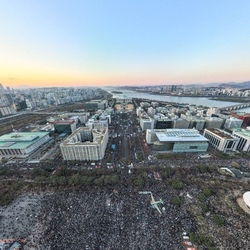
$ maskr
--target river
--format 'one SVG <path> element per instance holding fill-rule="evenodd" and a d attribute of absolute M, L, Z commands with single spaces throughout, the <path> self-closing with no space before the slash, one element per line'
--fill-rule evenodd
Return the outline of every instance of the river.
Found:
<path fill-rule="evenodd" d="M 128 90 L 121 90 L 117 88 L 107 87 L 106 87 L 102 89 L 104 89 L 110 93 L 112 94 L 111 91 L 120 91 L 124 93 L 120 94 L 114 94 L 112 95 L 116 98 L 121 98 L 125 96 L 129 98 L 140 98 L 158 101 L 162 101 L 180 103 L 199 105 L 210 107 L 216 107 L 220 108 L 229 106 L 239 104 L 238 102 L 231 102 L 215 100 L 211 100 L 205 97 L 192 97 L 172 96 L 156 95 L 152 94 L 144 93 Z M 240 112 L 245 112 L 250 113 L 250 107 L 247 108 L 238 110 Z"/>

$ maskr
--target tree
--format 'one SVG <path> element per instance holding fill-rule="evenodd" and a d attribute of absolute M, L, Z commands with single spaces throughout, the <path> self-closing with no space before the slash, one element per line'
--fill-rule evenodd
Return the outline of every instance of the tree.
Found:
<path fill-rule="evenodd" d="M 172 184 L 172 187 L 177 190 L 179 190 L 183 188 L 184 187 L 184 183 L 183 182 L 179 180 L 175 180 Z"/>
<path fill-rule="evenodd" d="M 103 174 L 102 176 L 94 180 L 94 184 L 99 186 L 103 184 L 104 182 L 104 177 L 105 177 Z"/>
<path fill-rule="evenodd" d="M 208 197 L 214 194 L 215 193 L 214 190 L 211 189 L 205 186 L 205 187 L 202 188 L 203 194 L 207 197 Z"/>
<path fill-rule="evenodd" d="M 209 211 L 209 209 L 207 205 L 203 203 L 201 203 L 199 204 L 201 208 L 203 213 L 205 213 Z"/>
<path fill-rule="evenodd" d="M 142 186 L 140 187 L 144 186 L 145 183 L 143 179 L 138 177 L 139 178 L 135 178 L 133 181 L 133 183 L 137 186 Z"/>
<path fill-rule="evenodd" d="M 178 196 L 174 196 L 172 199 L 172 203 L 175 205 L 180 206 L 182 202 L 181 201 L 179 197 Z"/>
<path fill-rule="evenodd" d="M 225 220 L 223 218 L 216 214 L 215 216 L 214 214 L 214 218 L 213 218 L 215 223 L 220 226 L 224 225 L 225 224 Z"/>

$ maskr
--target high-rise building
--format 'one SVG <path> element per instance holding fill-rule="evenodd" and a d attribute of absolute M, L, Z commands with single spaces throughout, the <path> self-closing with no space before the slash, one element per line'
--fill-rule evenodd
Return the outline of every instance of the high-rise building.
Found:
<path fill-rule="evenodd" d="M 0 117 L 3 116 L 11 115 L 12 114 L 16 114 L 16 110 L 11 106 L 3 105 L 1 106 L 0 107 Z"/>
<path fill-rule="evenodd" d="M 2 84 L 0 82 L 0 94 L 4 94 L 5 92 L 5 90 Z"/>
<path fill-rule="evenodd" d="M 64 160 L 99 160 L 103 159 L 107 145 L 108 141 L 108 128 L 102 127 L 98 127 L 98 129 L 92 129 L 88 127 L 79 128 L 62 142 L 60 146 L 62 154 Z"/>
<path fill-rule="evenodd" d="M 177 88 L 177 86 L 176 85 L 172 85 L 171 88 L 171 92 L 176 92 Z"/>
<path fill-rule="evenodd" d="M 140 117 L 140 126 L 142 130 L 153 129 L 154 127 L 154 119 L 150 118 L 149 116 L 144 113 L 144 115 L 143 113 Z"/>

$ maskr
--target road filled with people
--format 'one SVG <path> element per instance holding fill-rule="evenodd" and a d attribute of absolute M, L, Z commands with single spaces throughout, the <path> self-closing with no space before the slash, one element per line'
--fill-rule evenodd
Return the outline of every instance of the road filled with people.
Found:
<path fill-rule="evenodd" d="M 86 192 L 75 192 L 57 193 L 50 196 L 43 202 L 39 219 L 41 225 L 39 229 L 35 228 L 24 249 L 31 249 L 34 245 L 39 249 L 112 249 L 184 249 L 182 237 L 183 231 L 188 231 L 192 230 L 193 223 L 185 207 L 176 209 L 175 205 L 171 204 L 170 197 L 167 190 L 159 192 L 157 188 L 151 189 L 156 199 L 160 198 L 164 201 L 161 206 L 162 214 L 150 206 L 150 195 L 142 195 L 130 188 L 122 188 L 113 190 L 107 189 L 90 190 Z"/>
<path fill-rule="evenodd" d="M 28 195 L 28 199 L 20 197 L 12 203 L 1 208 L 2 217 L 0 221 L 2 237 L 15 238 L 25 238 L 27 243 L 24 249 L 168 249 L 185 249 L 182 237 L 184 231 L 193 236 L 195 246 L 215 246 L 220 246 L 220 249 L 243 249 L 250 242 L 249 233 L 249 219 L 238 206 L 236 200 L 249 188 L 249 178 L 245 176 L 241 179 L 222 175 L 217 171 L 219 166 L 226 166 L 232 164 L 247 172 L 250 168 L 248 159 L 221 160 L 217 159 L 198 159 L 194 156 L 189 159 L 152 159 L 141 165 L 136 164 L 132 167 L 105 169 L 88 169 L 84 164 L 72 167 L 64 163 L 64 168 L 49 169 L 46 163 L 35 164 L 35 169 L 23 163 L 21 168 L 17 168 L 13 171 L 14 166 L 9 165 L 9 169 L 1 178 L 9 185 L 23 183 L 16 187 L 29 194 L 30 186 L 33 193 Z M 151 199 L 150 195 L 138 193 L 142 191 L 152 192 L 156 201 L 162 199 L 163 203 L 158 205 L 161 213 L 150 205 Z M 107 180 L 115 180 L 108 183 Z"/>

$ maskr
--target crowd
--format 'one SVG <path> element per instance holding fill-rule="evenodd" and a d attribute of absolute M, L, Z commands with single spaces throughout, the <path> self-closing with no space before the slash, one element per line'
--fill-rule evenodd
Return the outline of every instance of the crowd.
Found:
<path fill-rule="evenodd" d="M 156 199 L 162 198 L 164 202 L 164 207 L 162 216 L 154 209 L 150 205 L 150 197 L 144 195 L 140 195 L 137 190 L 133 190 L 129 187 L 121 186 L 116 190 L 103 189 L 90 191 L 82 193 L 52 194 L 43 204 L 40 222 L 42 226 L 39 233 L 35 234 L 33 243 L 40 246 L 40 249 L 160 249 L 185 249 L 183 244 L 182 235 L 182 231 L 191 232 L 195 232 L 197 224 L 192 221 L 192 217 L 188 212 L 188 206 L 199 202 L 198 196 L 199 190 L 194 191 L 193 187 L 189 187 L 189 192 L 192 196 L 192 201 L 179 207 L 173 205 L 171 201 L 171 191 L 164 185 L 159 184 L 151 187 L 149 191 L 153 192 Z M 226 207 L 220 203 L 220 196 L 216 197 L 218 209 L 211 213 L 219 213 L 223 215 L 226 222 L 225 226 L 218 227 L 214 225 L 213 216 L 207 215 L 208 226 L 210 231 L 219 236 L 214 238 L 216 246 L 222 249 L 248 249 L 249 236 L 248 235 L 249 226 L 244 215 L 240 215 L 234 211 L 234 207 Z M 205 159 L 197 160 L 191 158 L 188 160 L 178 159 L 174 161 L 170 159 L 158 161 L 158 166 L 176 166 L 188 167 L 192 165 L 198 165 L 202 164 L 210 166 L 229 166 L 233 160 L 213 159 Z M 248 168 L 249 163 L 246 159 L 234 160 L 240 165 Z M 215 179 L 218 174 L 215 172 L 213 175 Z M 150 162 L 143 164 L 150 166 Z"/>
<path fill-rule="evenodd" d="M 59 193 L 51 195 L 43 202 L 41 212 L 39 219 L 40 228 L 33 230 L 32 236 L 28 241 L 25 249 L 30 249 L 35 246 L 39 249 L 101 249 L 105 250 L 112 249 L 154 249 L 158 250 L 163 249 L 185 249 L 183 245 L 182 235 L 183 231 L 190 231 L 193 226 L 192 222 L 185 208 L 177 208 L 171 204 L 169 195 L 167 191 L 160 192 L 157 188 L 149 190 L 154 193 L 155 198 L 162 198 L 164 202 L 162 211 L 162 215 L 155 209 L 150 206 L 150 196 L 146 195 L 142 195 L 128 188 L 117 190 L 99 190 L 75 193 Z"/>
<path fill-rule="evenodd" d="M 31 233 L 32 229 L 37 222 L 38 214 L 39 214 L 42 201 L 44 199 L 44 195 L 34 194 L 35 195 L 29 194 L 31 195 L 22 195 L 15 199 L 10 205 L 1 207 L 0 210 L 1 219 L 0 222 L 0 239 L 17 239 L 24 238 Z"/>
<path fill-rule="evenodd" d="M 24 249 L 40 249 L 44 250 L 61 249 L 157 249 L 184 249 L 182 237 L 182 232 L 196 232 L 198 225 L 192 220 L 193 216 L 188 211 L 191 204 L 198 204 L 200 190 L 194 185 L 189 185 L 188 189 L 174 194 L 168 186 L 163 181 L 142 190 L 128 185 L 124 185 L 125 182 L 112 188 L 104 187 L 89 187 L 89 190 L 46 194 L 18 198 L 9 206 L 1 208 L 2 216 L 0 227 L 1 238 L 28 238 Z M 214 238 L 216 245 L 222 249 L 248 249 L 249 235 L 249 225 L 246 215 L 240 215 L 235 209 L 236 205 L 226 206 L 219 201 L 224 194 L 214 197 L 208 201 L 212 215 L 201 215 L 209 221 L 206 225 L 213 234 L 219 236 Z M 178 160 L 165 159 L 157 161 L 159 167 L 170 166 L 177 166 L 187 167 L 201 164 L 223 166 L 230 164 L 233 160 L 224 160 L 208 159 L 196 160 L 191 158 L 190 160 L 176 159 Z M 161 198 L 164 202 L 160 207 L 162 215 L 150 206 L 150 196 L 138 194 L 139 191 L 151 191 L 156 199 Z M 219 227 L 214 224 L 213 216 L 219 212 L 226 222 L 224 226 Z M 171 200 L 177 193 L 184 202 L 181 206 L 174 206 Z M 242 159 L 234 161 L 243 166 L 249 166 L 249 161 Z M 121 178 L 129 178 L 128 172 L 125 168 L 121 173 Z M 215 171 L 211 176 L 215 179 L 220 176 Z M 154 162 L 148 162 L 143 165 L 154 166 Z M 42 168 L 47 168 L 46 163 L 37 165 Z M 192 201 L 186 195 L 186 191 L 192 196 Z M 218 203 L 211 206 L 212 199 Z M 235 185 L 239 183 L 234 180 Z"/>

